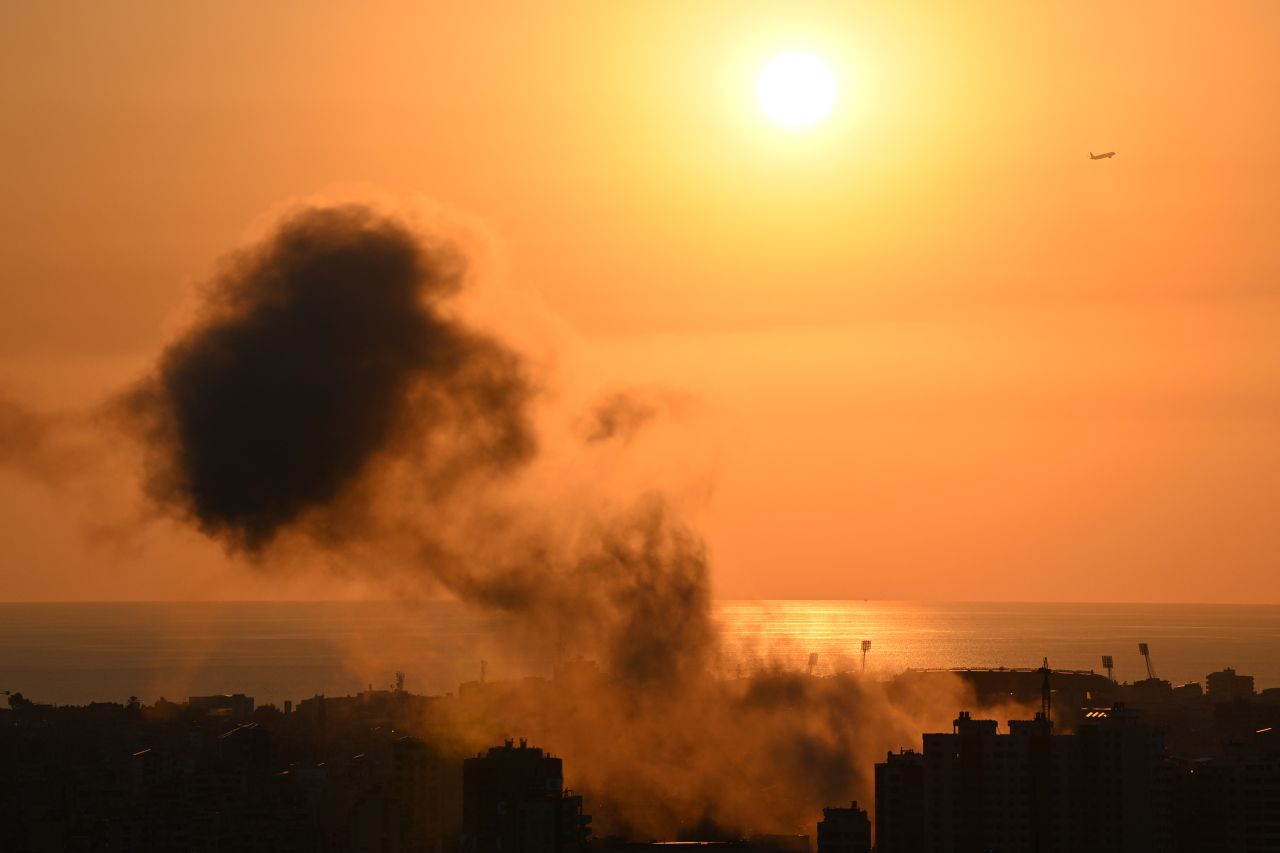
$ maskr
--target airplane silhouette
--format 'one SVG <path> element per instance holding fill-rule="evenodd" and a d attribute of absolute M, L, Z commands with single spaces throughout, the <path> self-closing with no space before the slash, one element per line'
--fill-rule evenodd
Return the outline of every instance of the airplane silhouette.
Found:
<path fill-rule="evenodd" d="M 1110 158 L 1114 157 L 1116 153 L 1115 151 L 1111 151 L 1096 155 L 1090 152 L 1090 160 L 1098 160 Z"/>

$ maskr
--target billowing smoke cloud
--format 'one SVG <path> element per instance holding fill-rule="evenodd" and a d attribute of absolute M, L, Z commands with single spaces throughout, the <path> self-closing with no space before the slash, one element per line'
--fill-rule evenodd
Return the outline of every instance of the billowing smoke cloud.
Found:
<path fill-rule="evenodd" d="M 586 514 L 572 532 L 542 509 L 475 482 L 512 480 L 536 455 L 531 409 L 535 396 L 526 366 L 514 351 L 447 313 L 462 284 L 464 260 L 447 245 L 432 244 L 404 223 L 360 206 L 297 212 L 262 244 L 237 255 L 209 290 L 201 319 L 161 355 L 156 371 L 127 397 L 124 404 L 149 453 L 148 490 L 154 500 L 231 549 L 261 558 L 280 538 L 299 533 L 326 551 L 394 551 L 400 578 L 441 585 L 466 600 L 510 615 L 520 631 L 548 646 L 598 649 L 617 676 L 645 682 L 681 680 L 704 668 L 713 642 L 706 561 L 701 541 L 674 519 L 664 501 L 652 495 L 615 511 L 575 506 L 567 511 Z"/>
<path fill-rule="evenodd" d="M 588 414 L 586 432 L 557 446 L 578 448 L 579 457 L 540 469 L 534 407 L 539 402 L 527 363 L 501 340 L 464 322 L 455 304 L 464 281 L 465 261 L 456 250 L 427 238 L 403 221 L 357 205 L 296 211 L 260 244 L 233 256 L 206 292 L 197 321 L 161 354 L 153 372 L 121 398 L 118 408 L 146 456 L 145 489 L 155 505 L 269 571 L 275 555 L 301 548 L 414 594 L 441 588 L 499 617 L 516 644 L 543 662 L 580 655 L 600 660 L 604 674 L 559 678 L 543 693 L 477 695 L 453 719 L 428 721 L 437 736 L 444 725 L 470 747 L 510 734 L 531 734 L 567 758 L 570 772 L 606 818 L 597 826 L 668 838 L 696 821 L 741 830 L 804 831 L 822 806 L 867 796 L 868 773 L 879 752 L 913 739 L 921 721 L 869 683 L 768 671 L 746 680 L 718 679 L 719 640 L 712 614 L 706 548 L 668 500 L 656 494 L 622 496 L 562 488 L 566 473 L 590 464 L 589 445 L 631 438 L 657 411 L 634 395 L 612 395 Z M 0 408 L 0 439 L 13 455 L 46 444 L 45 426 L 16 408 Z"/>
<path fill-rule="evenodd" d="M 820 678 L 771 666 L 743 678 L 709 678 L 640 690 L 569 662 L 552 682 L 477 685 L 455 702 L 439 703 L 421 729 L 428 736 L 442 731 L 461 732 L 473 750 L 493 743 L 496 737 L 526 736 L 564 757 L 568 781 L 587 797 L 596 831 L 644 839 L 715 840 L 753 833 L 812 834 L 823 805 L 847 805 L 853 799 L 870 809 L 874 785 L 873 764 L 903 746 L 918 746 L 920 731 L 947 731 L 957 708 L 975 708 L 973 693 L 954 676 L 931 680 L 928 691 L 900 698 L 886 684 L 848 673 Z"/>
<path fill-rule="evenodd" d="M 163 354 L 156 372 L 127 403 L 145 426 L 152 465 L 149 487 L 156 500 L 186 515 L 203 531 L 245 551 L 260 552 L 285 527 L 302 524 L 333 532 L 330 512 L 378 466 L 440 440 L 450 445 L 427 463 L 431 475 L 441 484 L 481 471 L 502 472 L 527 460 L 535 446 L 525 410 L 532 393 L 517 356 L 497 342 L 446 317 L 440 304 L 459 289 L 462 260 L 445 247 L 428 248 L 406 227 L 360 206 L 305 210 L 286 221 L 266 243 L 235 258 L 208 295 L 205 318 Z"/>
<path fill-rule="evenodd" d="M 449 589 L 465 600 L 510 616 L 523 644 L 543 660 L 588 652 L 602 660 L 613 677 L 629 687 L 649 689 L 659 684 L 670 689 L 708 674 L 717 652 L 717 635 L 712 621 L 709 575 L 704 542 L 674 516 L 670 504 L 658 495 L 645 495 L 616 510 L 578 506 L 571 510 L 585 517 L 571 532 L 531 507 L 524 507 L 522 519 L 503 518 L 508 531 L 523 528 L 519 533 L 477 530 L 463 540 L 471 544 L 452 557 L 434 549 L 423 564 Z"/>

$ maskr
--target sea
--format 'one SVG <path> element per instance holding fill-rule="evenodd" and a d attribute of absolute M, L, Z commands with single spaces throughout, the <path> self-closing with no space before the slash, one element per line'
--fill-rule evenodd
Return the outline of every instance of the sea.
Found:
<path fill-rule="evenodd" d="M 246 693 L 262 704 L 388 687 L 401 672 L 409 691 L 434 695 L 456 692 L 460 683 L 484 676 L 492 680 L 550 675 L 552 662 L 530 658 L 491 617 L 453 601 L 397 602 L 290 602 L 140 603 L 0 603 L 0 691 L 19 692 L 33 701 L 61 704 L 167 698 L 176 702 L 194 694 Z M 811 671 L 820 676 L 850 670 L 884 680 L 908 668 L 1038 667 L 1046 657 L 1053 668 L 1102 671 L 1102 655 L 1113 655 L 1117 681 L 1145 679 L 1148 667 L 1137 646 L 1147 642 L 1155 674 L 1174 683 L 1203 680 L 1208 673 L 1230 667 L 1255 678 L 1256 689 L 1280 686 L 1280 605 L 1014 603 L 811 600 L 721 600 L 713 608 L 721 633 L 720 674 L 733 677 L 771 666 Z M 564 654 L 591 657 L 591 650 L 563 650 Z"/>

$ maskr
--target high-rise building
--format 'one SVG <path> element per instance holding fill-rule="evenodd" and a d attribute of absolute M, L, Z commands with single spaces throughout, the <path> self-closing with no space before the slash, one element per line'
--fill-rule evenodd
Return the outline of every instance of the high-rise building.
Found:
<path fill-rule="evenodd" d="M 924 734 L 925 794 L 924 849 L 934 851 L 979 851 L 993 849 L 1005 851 L 1068 851 L 1076 849 L 1071 842 L 1071 738 L 1051 736 L 1051 723 L 1040 713 L 1032 721 L 1010 721 L 1008 734 L 998 735 L 996 721 L 974 719 L 963 711 L 953 723 L 953 733 Z"/>
<path fill-rule="evenodd" d="M 1255 733 L 1250 742 L 1229 744 L 1221 756 L 1173 761 L 1173 787 L 1175 842 L 1175 853 L 1198 853 L 1205 850 L 1225 850 L 1252 853 L 1280 850 L 1280 743 L 1275 729 L 1265 729 Z"/>
<path fill-rule="evenodd" d="M 582 813 L 582 798 L 564 790 L 561 759 L 544 754 L 541 749 L 531 747 L 522 739 L 516 747 L 511 740 L 482 754 L 465 760 L 463 772 L 463 848 L 466 853 L 579 853 L 587 849 L 590 818 Z"/>
<path fill-rule="evenodd" d="M 1169 778 L 1165 757 L 1163 729 L 1143 723 L 1141 714 L 1118 703 L 1111 708 L 1088 710 L 1077 730 L 1079 766 L 1077 788 L 1079 792 L 1078 820 L 1080 848 L 1105 853 L 1142 853 L 1168 850 L 1170 841 Z"/>
<path fill-rule="evenodd" d="M 976 719 L 961 711 L 950 733 L 925 733 L 923 755 L 903 752 L 876 766 L 876 850 L 880 853 L 978 853 L 989 850 L 1032 853 L 1051 851 L 1150 851 L 1166 849 L 1168 818 L 1163 747 L 1160 730 L 1140 724 L 1132 713 L 1120 708 L 1090 712 L 1075 735 L 1053 735 L 1051 722 L 1043 713 L 1028 721 L 1010 720 L 1007 734 L 999 734 L 995 720 Z"/>
<path fill-rule="evenodd" d="M 875 850 L 879 853 L 918 853 L 924 849 L 924 756 L 911 750 L 902 750 L 897 753 L 888 753 L 886 761 L 875 765 Z"/>

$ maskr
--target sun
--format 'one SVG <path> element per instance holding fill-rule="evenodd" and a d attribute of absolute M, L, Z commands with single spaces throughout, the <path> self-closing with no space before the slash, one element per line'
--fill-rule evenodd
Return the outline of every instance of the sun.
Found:
<path fill-rule="evenodd" d="M 759 73 L 756 86 L 757 98 L 764 113 L 773 121 L 788 128 L 798 128 L 812 125 L 827 116 L 834 104 L 836 92 L 835 78 L 828 65 L 818 56 L 802 52 L 788 52 L 776 56 L 769 60 Z"/>

